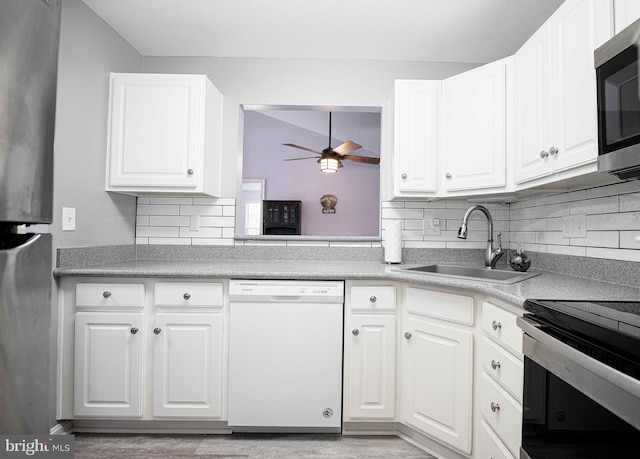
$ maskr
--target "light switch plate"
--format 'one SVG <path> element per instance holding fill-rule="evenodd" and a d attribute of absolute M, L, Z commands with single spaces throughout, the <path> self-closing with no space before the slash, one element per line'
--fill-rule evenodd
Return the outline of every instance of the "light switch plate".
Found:
<path fill-rule="evenodd" d="M 62 231 L 75 231 L 76 227 L 76 209 L 72 208 L 62 207 Z"/>
<path fill-rule="evenodd" d="M 190 231 L 200 232 L 200 215 L 191 215 L 190 218 L 190 223 L 189 227 Z"/>
<path fill-rule="evenodd" d="M 433 212 L 425 211 L 424 213 L 423 232 L 424 236 L 437 236 L 441 235 L 441 218 L 435 217 Z"/>

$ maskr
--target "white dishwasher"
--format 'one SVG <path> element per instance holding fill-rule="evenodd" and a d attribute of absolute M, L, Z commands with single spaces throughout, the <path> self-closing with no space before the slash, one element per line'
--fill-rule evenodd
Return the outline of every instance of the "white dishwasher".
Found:
<path fill-rule="evenodd" d="M 231 280 L 229 285 L 230 305 L 229 390 L 228 424 L 235 431 L 276 432 L 341 432 L 343 324 L 344 283 L 340 281 L 315 281 Z"/>

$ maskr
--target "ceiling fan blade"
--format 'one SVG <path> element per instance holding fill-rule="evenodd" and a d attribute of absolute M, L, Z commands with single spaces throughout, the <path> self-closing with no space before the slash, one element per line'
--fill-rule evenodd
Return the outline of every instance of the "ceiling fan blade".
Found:
<path fill-rule="evenodd" d="M 295 144 L 287 143 L 286 143 L 282 145 L 288 146 L 299 149 L 322 155 L 322 152 L 319 152 L 309 148 L 300 146 Z"/>
<path fill-rule="evenodd" d="M 283 161 L 294 161 L 308 159 L 317 159 L 317 157 L 303 157 L 301 158 L 283 159 Z"/>
<path fill-rule="evenodd" d="M 353 155 L 346 155 L 340 159 L 344 160 L 363 163 L 370 164 L 379 164 L 380 162 L 380 158 L 369 157 Z"/>
<path fill-rule="evenodd" d="M 342 144 L 332 149 L 332 151 L 342 156 L 349 154 L 349 153 L 358 149 L 362 148 L 362 146 L 356 143 L 349 140 Z"/>

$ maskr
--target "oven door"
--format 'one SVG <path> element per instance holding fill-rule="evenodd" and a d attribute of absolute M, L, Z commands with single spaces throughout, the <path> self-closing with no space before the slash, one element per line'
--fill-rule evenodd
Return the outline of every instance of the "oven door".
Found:
<path fill-rule="evenodd" d="M 520 457 L 525 459 L 576 458 L 584 459 L 593 458 L 636 457 L 640 441 L 640 381 L 616 370 L 594 359 L 545 332 L 545 326 L 537 323 L 530 317 L 526 315 L 518 320 L 518 324 L 525 332 L 523 344 L 525 363 L 523 406 L 523 433 Z"/>

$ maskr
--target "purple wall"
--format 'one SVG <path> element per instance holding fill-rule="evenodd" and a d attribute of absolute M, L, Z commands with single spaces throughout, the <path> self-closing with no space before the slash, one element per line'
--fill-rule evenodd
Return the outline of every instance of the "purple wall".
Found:
<path fill-rule="evenodd" d="M 344 161 L 344 167 L 334 174 L 320 173 L 320 165 L 313 159 L 285 162 L 284 159 L 315 156 L 313 154 L 281 144 L 292 143 L 320 151 L 328 146 L 327 136 L 291 125 L 255 111 L 245 111 L 244 123 L 243 179 L 265 179 L 265 200 L 302 200 L 302 234 L 318 236 L 378 236 L 380 215 L 380 166 Z M 335 214 L 323 214 L 320 199 L 324 194 L 334 194 L 338 199 Z M 335 147 L 346 140 L 358 141 L 357 132 L 348 139 L 335 139 L 330 144 Z M 362 149 L 353 154 L 379 157 L 379 151 L 373 152 Z"/>

